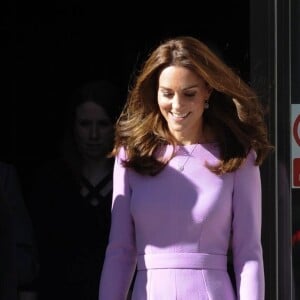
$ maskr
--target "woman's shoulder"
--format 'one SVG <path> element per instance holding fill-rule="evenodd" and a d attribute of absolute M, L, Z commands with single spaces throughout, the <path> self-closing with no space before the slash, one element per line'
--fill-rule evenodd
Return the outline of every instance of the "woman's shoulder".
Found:
<path fill-rule="evenodd" d="M 126 150 L 124 146 L 120 146 L 117 150 L 115 154 L 115 159 L 117 162 L 122 163 L 122 161 L 126 160 L 128 156 Z"/>
<path fill-rule="evenodd" d="M 257 156 L 257 151 L 256 153 L 255 149 L 251 148 L 248 153 L 246 158 L 246 162 L 253 164 L 255 164 L 255 163 Z"/>
<path fill-rule="evenodd" d="M 256 163 L 257 154 L 255 150 L 256 149 L 251 148 L 248 152 L 243 162 L 240 167 L 239 167 L 237 171 L 249 170 L 257 168 L 259 168 L 257 164 Z"/>
<path fill-rule="evenodd" d="M 33 175 L 33 183 L 48 182 L 49 184 L 55 182 L 64 182 L 64 183 L 68 182 L 73 179 L 73 174 L 70 168 L 63 158 L 56 158 L 55 159 L 51 159 L 43 162 L 34 168 Z"/>

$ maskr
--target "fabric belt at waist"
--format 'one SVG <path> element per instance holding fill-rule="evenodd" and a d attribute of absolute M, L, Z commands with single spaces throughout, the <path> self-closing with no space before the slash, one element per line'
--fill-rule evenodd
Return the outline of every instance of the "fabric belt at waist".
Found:
<path fill-rule="evenodd" d="M 227 270 L 227 255 L 220 255 L 201 253 L 162 253 L 158 254 L 153 254 L 139 255 L 137 261 L 137 270 L 158 269 L 170 269 L 174 268 L 183 269 L 208 269 Z"/>

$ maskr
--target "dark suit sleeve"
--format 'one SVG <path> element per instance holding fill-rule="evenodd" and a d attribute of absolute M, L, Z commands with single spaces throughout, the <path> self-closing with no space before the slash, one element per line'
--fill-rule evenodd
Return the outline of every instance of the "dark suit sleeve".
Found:
<path fill-rule="evenodd" d="M 32 224 L 27 208 L 24 201 L 18 175 L 14 166 L 7 164 L 0 164 L 3 194 L 10 207 L 12 214 L 12 219 L 16 244 L 16 260 L 18 283 L 19 287 L 30 283 L 37 277 L 38 271 L 38 257 L 36 244 L 35 242 Z"/>

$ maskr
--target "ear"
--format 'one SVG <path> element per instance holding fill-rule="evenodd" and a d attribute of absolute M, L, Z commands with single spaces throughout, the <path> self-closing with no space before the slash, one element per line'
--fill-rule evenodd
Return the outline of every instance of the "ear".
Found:
<path fill-rule="evenodd" d="M 206 85 L 207 91 L 208 95 L 207 93 L 207 99 L 209 99 L 211 95 L 212 91 L 213 93 L 213 89 L 207 82 Z"/>

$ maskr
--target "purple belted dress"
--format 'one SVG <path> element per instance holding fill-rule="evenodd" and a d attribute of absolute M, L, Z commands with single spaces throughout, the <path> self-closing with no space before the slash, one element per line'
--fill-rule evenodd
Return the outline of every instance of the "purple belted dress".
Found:
<path fill-rule="evenodd" d="M 264 300 L 264 274 L 261 241 L 261 184 L 259 167 L 254 165 L 256 152 L 250 151 L 245 162 L 238 171 L 218 176 L 206 168 L 205 163 L 217 163 L 219 158 L 219 148 L 217 143 L 180 146 L 175 155 L 161 173 L 155 176 L 141 175 L 130 169 L 124 168 L 120 162 L 126 157 L 123 149 L 115 159 L 114 180 L 114 187 L 112 207 L 112 222 L 109 242 L 99 288 L 99 300 L 125 300 L 136 268 L 137 272 L 134 281 L 132 296 L 134 300 Z M 227 270 L 227 252 L 231 248 L 236 288 L 234 288 Z M 166 146 L 162 151 L 166 155 L 172 151 L 171 146 Z M 182 164 L 184 169 L 179 171 Z"/>

